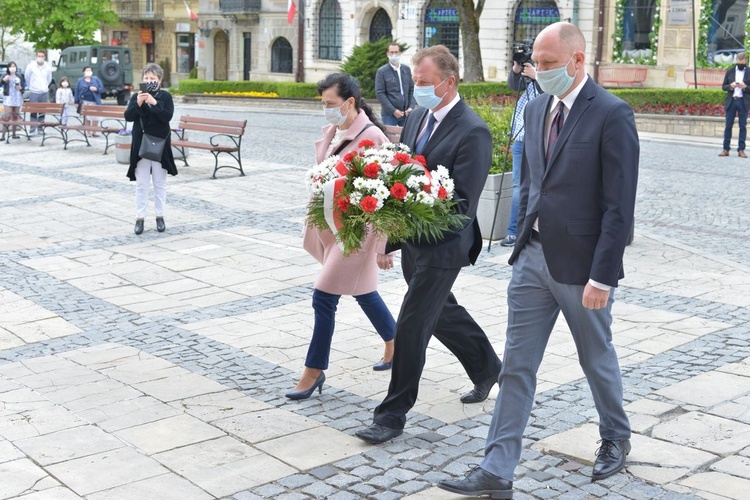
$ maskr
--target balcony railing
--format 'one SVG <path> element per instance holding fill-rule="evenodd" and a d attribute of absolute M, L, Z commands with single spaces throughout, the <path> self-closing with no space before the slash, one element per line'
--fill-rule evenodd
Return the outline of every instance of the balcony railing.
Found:
<path fill-rule="evenodd" d="M 261 0 L 220 0 L 220 10 L 222 14 L 256 14 L 260 13 L 261 7 Z"/>
<path fill-rule="evenodd" d="M 163 15 L 161 1 L 157 0 L 134 0 L 132 1 L 116 1 L 112 3 L 115 12 L 121 20 L 139 20 L 162 19 Z"/>

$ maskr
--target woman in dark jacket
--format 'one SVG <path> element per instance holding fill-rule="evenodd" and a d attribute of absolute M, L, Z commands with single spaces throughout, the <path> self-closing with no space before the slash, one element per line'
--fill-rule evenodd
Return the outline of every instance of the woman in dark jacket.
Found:
<path fill-rule="evenodd" d="M 135 234 L 140 235 L 144 229 L 144 219 L 147 209 L 150 182 L 153 178 L 154 192 L 154 207 L 157 231 L 165 232 L 164 213 L 166 202 L 166 174 L 178 175 L 172 152 L 170 138 L 171 132 L 169 123 L 174 113 L 174 107 L 172 97 L 169 93 L 161 88 L 164 70 L 158 65 L 150 62 L 142 71 L 143 82 L 149 85 L 148 92 L 139 92 L 131 97 L 124 115 L 127 121 L 133 122 L 132 143 L 130 155 L 130 165 L 127 175 L 131 181 L 136 181 L 136 213 Z M 138 157 L 143 135 L 145 129 L 146 134 L 166 139 L 160 162 Z"/>
<path fill-rule="evenodd" d="M 79 114 L 81 113 L 81 107 L 84 101 L 95 103 L 97 105 L 102 105 L 101 95 L 105 90 L 103 83 L 99 78 L 93 75 L 92 67 L 86 66 L 83 70 L 83 77 L 77 80 L 74 92 L 74 102 L 78 105 L 77 109 Z M 86 120 L 85 125 L 94 126 L 98 126 L 98 120 Z M 96 137 L 99 135 L 91 131 L 86 134 L 92 137 Z"/>

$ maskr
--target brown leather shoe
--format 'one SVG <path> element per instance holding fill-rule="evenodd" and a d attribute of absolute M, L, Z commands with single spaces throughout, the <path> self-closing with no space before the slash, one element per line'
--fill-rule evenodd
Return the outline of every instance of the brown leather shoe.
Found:
<path fill-rule="evenodd" d="M 738 151 L 738 156 L 742 158 L 746 158 L 748 157 L 744 151 L 743 150 L 739 150 L 741 151 Z"/>
<path fill-rule="evenodd" d="M 728 150 L 724 150 L 717 156 L 723 157 L 727 157 L 729 155 L 729 151 Z"/>

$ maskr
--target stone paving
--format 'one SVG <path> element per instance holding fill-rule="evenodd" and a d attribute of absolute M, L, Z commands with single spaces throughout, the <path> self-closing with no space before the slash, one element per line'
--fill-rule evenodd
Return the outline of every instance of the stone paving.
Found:
<path fill-rule="evenodd" d="M 133 235 L 134 187 L 112 155 L 102 155 L 103 142 L 64 151 L 58 141 L 39 146 L 39 138 L 2 144 L 0 199 L 0 499 L 308 499 L 456 499 L 433 486 L 440 479 L 459 476 L 481 459 L 495 395 L 482 405 L 461 405 L 457 398 L 472 386 L 457 362 L 438 342 L 431 342 L 418 401 L 403 435 L 385 446 L 367 446 L 352 434 L 367 423 L 388 386 L 389 374 L 370 370 L 381 354 L 382 344 L 352 299 L 341 301 L 324 393 L 296 403 L 283 397 L 301 371 L 312 327 L 310 293 L 319 265 L 300 248 L 306 196 L 302 179 L 323 119 L 315 112 L 178 105 L 178 113 L 250 119 L 243 160 L 247 177 L 225 169 L 212 181 L 211 156 L 191 152 L 190 165 L 168 181 L 167 232 L 157 234 L 151 216 L 141 237 Z M 616 293 L 614 337 L 622 363 L 627 407 L 635 433 L 627 471 L 600 482 L 589 482 L 597 438 L 597 417 L 564 320 L 557 325 L 541 369 L 536 403 L 526 431 L 526 450 L 516 472 L 515 499 L 635 499 L 746 498 L 750 484 L 750 250 L 749 165 L 745 159 L 716 157 L 718 146 L 652 136 L 643 139 L 635 242 L 626 250 L 626 278 Z M 495 245 L 461 274 L 454 289 L 503 355 L 509 249 Z M 405 287 L 397 269 L 382 273 L 380 290 L 393 313 L 397 313 Z"/>

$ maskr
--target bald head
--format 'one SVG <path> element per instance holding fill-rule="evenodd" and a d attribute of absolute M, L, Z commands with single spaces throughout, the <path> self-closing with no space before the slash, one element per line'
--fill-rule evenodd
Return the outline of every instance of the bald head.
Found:
<path fill-rule="evenodd" d="M 579 52 L 585 52 L 585 40 L 583 34 L 577 26 L 567 22 L 557 22 L 548 26 L 541 31 L 537 37 L 538 41 L 540 37 L 549 38 L 549 41 L 562 44 L 570 53 Z"/>
<path fill-rule="evenodd" d="M 582 82 L 586 76 L 584 67 L 585 59 L 585 40 L 581 32 L 575 25 L 565 22 L 559 22 L 550 25 L 543 29 L 536 38 L 534 43 L 532 59 L 536 62 L 537 80 L 544 90 L 542 79 L 549 76 L 557 78 L 547 71 L 564 68 L 569 77 L 573 77 L 573 83 L 557 96 L 562 99 L 574 88 Z M 547 89 L 558 88 L 553 85 Z"/>

